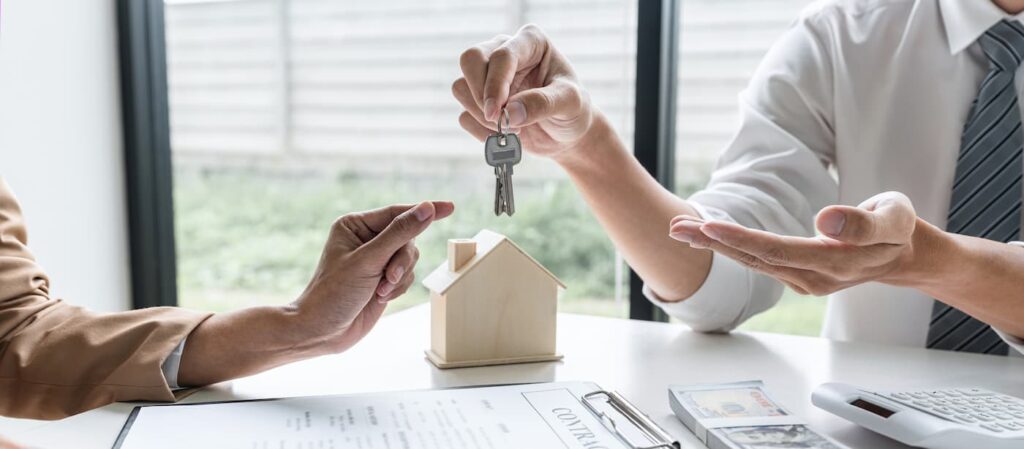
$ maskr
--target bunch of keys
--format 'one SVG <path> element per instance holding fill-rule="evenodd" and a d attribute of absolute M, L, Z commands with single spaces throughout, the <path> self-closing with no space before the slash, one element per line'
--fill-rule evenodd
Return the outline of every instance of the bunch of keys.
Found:
<path fill-rule="evenodd" d="M 512 181 L 513 166 L 520 162 L 522 155 L 522 147 L 518 136 L 510 131 L 510 123 L 508 111 L 503 108 L 497 122 L 498 131 L 487 138 L 485 142 L 485 161 L 494 168 L 496 180 L 495 202 L 494 209 L 495 215 L 499 216 L 504 213 L 511 217 L 515 211 Z M 504 119 L 504 127 L 502 127 L 502 119 Z"/>

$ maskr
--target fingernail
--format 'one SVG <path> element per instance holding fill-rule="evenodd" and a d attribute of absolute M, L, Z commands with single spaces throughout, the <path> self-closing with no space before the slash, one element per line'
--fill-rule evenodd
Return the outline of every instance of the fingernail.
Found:
<path fill-rule="evenodd" d="M 846 218 L 844 213 L 837 211 L 830 211 L 823 214 L 819 219 L 819 229 L 827 235 L 835 237 L 839 235 L 845 226 Z"/>
<path fill-rule="evenodd" d="M 402 278 L 405 272 L 405 268 L 400 266 L 394 270 L 393 273 L 393 279 L 389 279 L 390 284 L 397 284 Z"/>
<path fill-rule="evenodd" d="M 686 233 L 680 232 L 673 232 L 669 234 L 671 238 L 686 243 L 691 243 L 692 239 L 690 235 Z"/>
<path fill-rule="evenodd" d="M 393 289 L 395 284 L 385 283 L 378 288 L 378 296 L 382 297 L 388 295 Z"/>
<path fill-rule="evenodd" d="M 420 204 L 415 208 L 413 212 L 415 217 L 420 221 L 424 221 L 432 215 L 432 211 L 428 203 L 425 202 Z"/>
<path fill-rule="evenodd" d="M 489 98 L 485 100 L 483 109 L 484 111 L 485 119 L 489 120 L 493 120 L 494 115 L 496 114 L 495 100 Z"/>
<path fill-rule="evenodd" d="M 670 228 L 676 225 L 676 224 L 688 221 L 692 222 L 701 223 L 704 221 L 698 218 L 686 215 L 682 215 L 678 216 L 674 216 L 670 222 Z"/>
<path fill-rule="evenodd" d="M 721 239 L 721 234 L 720 230 L 714 227 L 710 227 L 706 224 L 700 227 L 701 232 L 710 238 L 720 242 Z"/>
<path fill-rule="evenodd" d="M 519 101 L 513 101 L 507 105 L 506 109 L 509 115 L 510 123 L 511 127 L 521 126 L 526 120 L 526 112 L 523 103 Z"/>

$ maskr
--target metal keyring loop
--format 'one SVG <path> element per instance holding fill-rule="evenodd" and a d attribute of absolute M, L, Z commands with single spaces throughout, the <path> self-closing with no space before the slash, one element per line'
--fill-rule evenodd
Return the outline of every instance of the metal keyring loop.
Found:
<path fill-rule="evenodd" d="M 500 135 L 508 134 L 511 130 L 509 113 L 508 113 L 507 109 L 503 107 L 501 110 L 502 114 L 499 117 L 496 124 L 497 124 L 498 131 Z M 501 124 L 501 120 L 503 116 L 505 123 L 504 132 Z"/>

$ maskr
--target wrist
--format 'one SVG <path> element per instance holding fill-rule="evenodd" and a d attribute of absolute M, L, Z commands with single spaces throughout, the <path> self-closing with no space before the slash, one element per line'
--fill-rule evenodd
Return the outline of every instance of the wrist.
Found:
<path fill-rule="evenodd" d="M 968 256 L 965 248 L 959 244 L 955 234 L 949 233 L 918 217 L 917 219 L 908 252 L 900 261 L 898 266 L 885 282 L 895 285 L 910 287 L 926 291 L 935 285 L 957 279 L 962 272 L 960 268 Z"/>
<path fill-rule="evenodd" d="M 602 166 L 601 160 L 617 147 L 622 147 L 621 142 L 607 118 L 600 111 L 594 110 L 591 125 L 581 138 L 572 145 L 568 146 L 564 150 L 552 155 L 551 159 L 568 172 L 586 170 L 590 167 Z"/>
<path fill-rule="evenodd" d="M 281 307 L 278 313 L 280 318 L 280 340 L 288 345 L 289 351 L 304 358 L 321 356 L 336 353 L 332 349 L 331 344 L 339 330 L 337 325 L 333 325 L 327 322 L 323 315 L 291 305 Z"/>

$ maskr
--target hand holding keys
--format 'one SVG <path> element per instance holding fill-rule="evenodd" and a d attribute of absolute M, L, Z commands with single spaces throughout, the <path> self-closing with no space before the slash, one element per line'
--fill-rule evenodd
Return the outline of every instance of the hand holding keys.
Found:
<path fill-rule="evenodd" d="M 494 168 L 496 179 L 495 204 L 495 215 L 498 216 L 504 213 L 511 217 L 515 211 L 513 190 L 511 178 L 514 165 L 520 162 L 522 155 L 522 148 L 518 135 L 509 131 L 509 114 L 503 107 L 497 124 L 498 131 L 488 136 L 485 142 L 485 161 Z M 504 129 L 502 125 L 502 117 L 504 121 Z"/>

